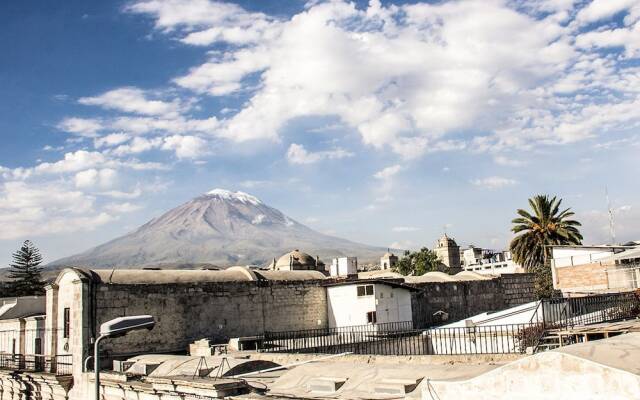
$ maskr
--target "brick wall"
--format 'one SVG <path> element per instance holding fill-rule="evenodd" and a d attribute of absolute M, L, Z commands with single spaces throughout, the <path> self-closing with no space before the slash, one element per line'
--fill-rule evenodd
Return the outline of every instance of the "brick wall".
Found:
<path fill-rule="evenodd" d="M 606 271 L 606 267 L 597 262 L 592 264 L 586 264 L 575 266 L 560 267 L 555 269 L 555 274 L 556 282 L 554 282 L 555 288 L 565 291 L 577 290 L 578 291 L 596 291 L 608 288 L 608 283 Z"/>
<path fill-rule="evenodd" d="M 99 284 L 96 290 L 96 312 L 98 324 L 123 315 L 150 314 L 156 318 L 156 326 L 152 331 L 133 332 L 126 336 L 105 342 L 103 349 L 117 353 L 184 351 L 192 341 L 203 338 L 209 338 L 216 342 L 222 342 L 231 337 L 260 335 L 266 330 L 297 330 L 324 327 L 327 320 L 326 292 L 318 281 L 254 281 L 250 282 L 234 282 L 146 285 Z"/>

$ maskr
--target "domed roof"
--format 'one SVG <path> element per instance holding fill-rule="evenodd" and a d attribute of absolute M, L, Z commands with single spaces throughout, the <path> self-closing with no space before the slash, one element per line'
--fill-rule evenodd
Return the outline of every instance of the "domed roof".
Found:
<path fill-rule="evenodd" d="M 290 252 L 283 255 L 274 262 L 271 263 L 271 268 L 276 270 L 281 269 L 324 269 L 324 263 L 317 258 L 296 249 L 296 250 Z"/>

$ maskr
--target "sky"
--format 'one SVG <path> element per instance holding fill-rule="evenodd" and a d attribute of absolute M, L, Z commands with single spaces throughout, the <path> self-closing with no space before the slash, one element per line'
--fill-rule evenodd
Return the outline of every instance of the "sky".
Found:
<path fill-rule="evenodd" d="M 63 1 L 1 1 L 0 7 L 0 265 L 6 265 L 23 240 L 32 239 L 47 261 L 74 254 L 123 234 L 185 201 L 216 188 L 247 192 L 318 231 L 369 244 L 399 248 L 431 247 L 445 231 L 461 245 L 507 248 L 515 209 L 527 207 L 527 198 L 537 194 L 556 195 L 575 211 L 587 243 L 611 243 L 606 192 L 614 216 L 616 241 L 640 240 L 640 10 L 640 0 L 486 0 L 422 2 L 264 1 L 221 2 L 209 0 Z"/>

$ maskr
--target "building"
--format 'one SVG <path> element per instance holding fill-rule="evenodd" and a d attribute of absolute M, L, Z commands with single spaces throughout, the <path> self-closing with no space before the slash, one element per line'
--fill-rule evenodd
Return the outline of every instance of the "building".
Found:
<path fill-rule="evenodd" d="M 325 272 L 325 264 L 320 260 L 318 256 L 314 257 L 308 254 L 295 249 L 294 251 L 285 254 L 276 260 L 275 257 L 269 267 L 270 270 L 285 271 L 296 271 L 313 270 L 323 272 Z"/>
<path fill-rule="evenodd" d="M 33 354 L 35 355 L 44 354 L 45 316 L 45 296 L 28 296 L 26 297 L 0 298 L 0 354 Z"/>
<path fill-rule="evenodd" d="M 359 325 L 392 323 L 403 322 L 412 323 L 411 293 L 418 290 L 404 284 L 392 281 L 379 279 L 380 280 L 366 280 L 335 283 L 327 286 L 328 323 L 330 328 Z"/>
<path fill-rule="evenodd" d="M 398 261 L 398 257 L 391 252 L 389 251 L 383 255 L 380 260 L 380 269 L 382 270 L 386 270 L 393 269 L 397 263 Z"/>
<path fill-rule="evenodd" d="M 561 246 L 553 246 L 551 250 L 552 259 L 551 264 L 554 288 L 561 291 L 566 295 L 577 295 L 593 293 L 629 291 L 640 288 L 640 245 L 632 242 L 627 245 L 612 245 L 590 246 L 577 245 Z"/>
<path fill-rule="evenodd" d="M 358 266 L 357 257 L 342 257 L 338 258 L 334 258 L 330 267 L 330 277 L 344 277 L 353 276 L 358 274 Z"/>
<path fill-rule="evenodd" d="M 438 257 L 441 262 L 445 265 L 447 270 L 453 273 L 457 272 L 461 270 L 460 253 L 460 248 L 457 244 L 454 239 L 449 237 L 445 233 L 438 241 L 434 250 Z"/>
<path fill-rule="evenodd" d="M 487 274 L 496 275 L 500 274 L 523 273 L 524 269 L 513 261 L 512 256 L 510 251 L 495 251 L 472 246 L 461 251 L 462 267 L 465 271 L 471 271 L 483 274 Z"/>

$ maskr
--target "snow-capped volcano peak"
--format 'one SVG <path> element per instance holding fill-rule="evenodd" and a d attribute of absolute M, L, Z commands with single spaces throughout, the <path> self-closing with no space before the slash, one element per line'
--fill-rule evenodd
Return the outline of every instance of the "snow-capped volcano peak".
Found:
<path fill-rule="evenodd" d="M 246 193 L 240 191 L 234 192 L 224 189 L 216 188 L 206 193 L 207 196 L 212 196 L 217 197 L 224 200 L 234 200 L 239 201 L 243 203 L 249 203 L 255 205 L 259 205 L 263 203 L 256 197 Z"/>

